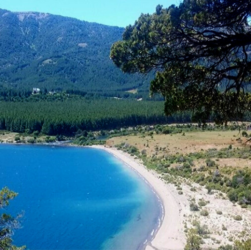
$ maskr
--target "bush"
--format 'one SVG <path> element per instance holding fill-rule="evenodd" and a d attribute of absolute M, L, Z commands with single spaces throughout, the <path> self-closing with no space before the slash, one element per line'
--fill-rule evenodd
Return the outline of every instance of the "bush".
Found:
<path fill-rule="evenodd" d="M 15 139 L 16 142 L 20 142 L 20 140 L 21 140 L 19 136 L 16 136 Z"/>
<path fill-rule="evenodd" d="M 201 199 L 198 203 L 198 204 L 200 207 L 205 206 L 207 205 L 206 201 L 202 200 Z"/>
<path fill-rule="evenodd" d="M 146 156 L 146 150 L 144 148 L 141 152 L 142 155 Z"/>
<path fill-rule="evenodd" d="M 193 224 L 193 225 L 195 228 L 197 234 L 201 236 L 204 236 L 210 233 L 208 228 L 207 225 L 201 225 L 198 221 L 194 221 Z"/>
<path fill-rule="evenodd" d="M 209 212 L 207 210 L 203 209 L 200 213 L 200 215 L 204 216 L 208 216 L 209 214 Z"/>
<path fill-rule="evenodd" d="M 134 154 L 138 153 L 138 149 L 134 146 L 131 146 L 128 151 L 130 154 Z"/>
<path fill-rule="evenodd" d="M 238 215 L 234 216 L 234 219 L 238 221 L 241 221 L 242 220 L 242 216 Z"/>
<path fill-rule="evenodd" d="M 205 171 L 205 166 L 201 165 L 198 169 L 198 171 Z"/>
<path fill-rule="evenodd" d="M 207 159 L 206 161 L 206 165 L 209 167 L 214 167 L 216 165 L 214 161 L 210 159 Z"/>
<path fill-rule="evenodd" d="M 244 242 L 237 241 L 234 246 L 235 248 L 233 249 L 243 250 L 247 250 L 251 249 L 251 238 L 246 241 Z"/>
<path fill-rule="evenodd" d="M 55 142 L 56 139 L 57 138 L 48 136 L 45 138 L 45 142 L 50 143 Z"/>
<path fill-rule="evenodd" d="M 229 191 L 227 195 L 229 196 L 227 197 L 231 200 L 229 201 L 236 202 L 238 201 L 238 192 L 237 191 L 232 189 L 232 190 Z"/>
<path fill-rule="evenodd" d="M 183 164 L 183 168 L 188 169 L 190 169 L 190 164 L 187 162 Z"/>
<path fill-rule="evenodd" d="M 248 135 L 246 131 L 242 131 L 242 136 L 244 137 L 248 137 Z"/>
<path fill-rule="evenodd" d="M 169 134 L 173 131 L 169 128 L 164 128 L 162 132 L 164 133 L 162 134 Z"/>
<path fill-rule="evenodd" d="M 202 240 L 200 236 L 197 235 L 194 229 L 191 229 L 188 234 L 187 240 L 185 248 L 185 250 L 197 250 L 201 249 Z"/>
<path fill-rule="evenodd" d="M 35 143 L 35 139 L 31 138 L 30 137 L 27 141 L 27 142 L 32 144 Z"/>
<path fill-rule="evenodd" d="M 233 250 L 233 247 L 231 245 L 228 245 L 224 246 L 220 246 L 218 250 Z"/>
<path fill-rule="evenodd" d="M 193 211 L 199 211 L 199 207 L 198 206 L 195 202 L 191 202 L 190 205 L 190 210 Z"/>
<path fill-rule="evenodd" d="M 38 136 L 39 135 L 39 131 L 34 131 L 33 134 L 34 136 Z"/>
<path fill-rule="evenodd" d="M 206 187 L 207 191 L 208 194 L 212 194 L 212 189 L 213 189 L 211 185 L 207 185 Z"/>

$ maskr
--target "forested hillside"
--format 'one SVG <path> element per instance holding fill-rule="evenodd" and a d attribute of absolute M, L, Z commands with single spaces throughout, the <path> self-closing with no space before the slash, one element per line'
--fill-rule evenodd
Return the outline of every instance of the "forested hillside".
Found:
<path fill-rule="evenodd" d="M 42 13 L 15 13 L 5 10 L 0 10 L 0 86 L 9 87 L 28 90 L 34 87 L 50 90 L 54 89 L 58 90 L 75 89 L 91 92 L 106 93 L 110 93 L 123 92 L 132 89 L 145 90 L 149 89 L 150 78 L 138 74 L 130 75 L 124 74 L 114 66 L 109 57 L 110 48 L 113 43 L 120 39 L 124 30 L 123 28 L 107 26 L 95 23 L 90 23 L 76 19 Z"/>

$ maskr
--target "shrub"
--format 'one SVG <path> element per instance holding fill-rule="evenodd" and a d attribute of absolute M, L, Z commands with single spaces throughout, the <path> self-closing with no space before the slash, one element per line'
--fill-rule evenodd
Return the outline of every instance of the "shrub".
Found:
<path fill-rule="evenodd" d="M 207 159 L 206 161 L 206 165 L 209 167 L 214 167 L 216 165 L 214 161 L 210 159 Z"/>
<path fill-rule="evenodd" d="M 207 192 L 208 194 L 212 194 L 212 187 L 209 185 L 206 186 Z"/>
<path fill-rule="evenodd" d="M 144 148 L 141 152 L 142 155 L 146 155 L 146 150 Z"/>
<path fill-rule="evenodd" d="M 183 168 L 190 169 L 190 164 L 187 162 L 183 164 Z"/>
<path fill-rule="evenodd" d="M 209 214 L 209 212 L 207 210 L 203 209 L 200 213 L 200 215 L 204 216 L 208 216 Z"/>
<path fill-rule="evenodd" d="M 242 216 L 238 215 L 234 216 L 234 219 L 238 221 L 241 221 L 242 220 Z"/>
<path fill-rule="evenodd" d="M 134 154 L 138 153 L 138 149 L 134 146 L 131 146 L 128 151 L 130 154 Z"/>
<path fill-rule="evenodd" d="M 202 206 L 206 206 L 207 204 L 205 200 L 200 200 L 198 203 L 198 205 L 202 207 Z"/>
<path fill-rule="evenodd" d="M 248 241 L 242 242 L 239 241 L 235 242 L 234 248 L 235 247 L 234 249 L 243 250 L 247 250 L 251 249 L 251 238 L 247 240 Z"/>
<path fill-rule="evenodd" d="M 205 166 L 201 165 L 198 169 L 198 171 L 204 171 L 205 170 Z"/>
<path fill-rule="evenodd" d="M 242 136 L 244 137 L 248 137 L 248 135 L 246 131 L 242 131 Z"/>
<path fill-rule="evenodd" d="M 197 250 L 201 249 L 202 240 L 200 236 L 197 235 L 194 229 L 191 229 L 188 234 L 187 240 L 185 248 L 185 250 Z"/>
<path fill-rule="evenodd" d="M 243 204 L 242 203 L 241 208 L 247 208 L 248 207 L 247 204 Z"/>
<path fill-rule="evenodd" d="M 162 132 L 164 133 L 162 134 L 170 134 L 172 132 L 170 128 L 164 128 Z"/>
<path fill-rule="evenodd" d="M 229 201 L 236 202 L 238 201 L 238 192 L 237 191 L 232 189 L 232 190 L 229 191 L 227 195 L 229 196 L 227 197 L 231 200 Z"/>
<path fill-rule="evenodd" d="M 210 233 L 208 228 L 207 225 L 201 225 L 198 221 L 194 221 L 193 224 L 193 225 L 195 228 L 197 234 L 201 236 L 204 236 Z"/>
<path fill-rule="evenodd" d="M 233 250 L 233 247 L 231 245 L 228 245 L 224 246 L 220 246 L 218 250 Z"/>
<path fill-rule="evenodd" d="M 198 206 L 195 202 L 191 202 L 190 205 L 190 210 L 193 211 L 199 211 L 199 207 Z"/>
<path fill-rule="evenodd" d="M 49 143 L 54 142 L 55 142 L 56 138 L 54 137 L 47 136 L 45 139 L 45 142 Z"/>
<path fill-rule="evenodd" d="M 20 137 L 18 136 L 16 136 L 15 139 L 16 142 L 20 142 Z"/>
<path fill-rule="evenodd" d="M 27 142 L 32 144 L 35 143 L 35 139 L 31 138 L 30 137 L 27 141 Z"/>
<path fill-rule="evenodd" d="M 39 131 L 34 131 L 33 134 L 34 136 L 38 136 L 39 135 Z"/>
<path fill-rule="evenodd" d="M 177 162 L 181 163 L 185 161 L 184 157 L 182 156 L 180 156 L 177 160 Z"/>

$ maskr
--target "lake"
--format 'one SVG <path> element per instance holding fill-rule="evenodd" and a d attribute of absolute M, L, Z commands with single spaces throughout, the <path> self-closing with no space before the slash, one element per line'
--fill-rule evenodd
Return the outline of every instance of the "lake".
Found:
<path fill-rule="evenodd" d="M 141 177 L 122 162 L 103 150 L 90 148 L 55 146 L 21 145 L 6 145 L 0 144 L 0 188 L 6 186 L 19 194 L 10 204 L 6 212 L 15 215 L 23 211 L 23 216 L 20 221 L 22 227 L 15 231 L 13 238 L 16 245 L 26 245 L 29 250 L 42 249 L 52 249 L 119 250 L 131 250 L 142 249 L 144 242 L 151 237 L 152 230 L 157 227 L 161 214 L 160 202 L 150 187 Z"/>

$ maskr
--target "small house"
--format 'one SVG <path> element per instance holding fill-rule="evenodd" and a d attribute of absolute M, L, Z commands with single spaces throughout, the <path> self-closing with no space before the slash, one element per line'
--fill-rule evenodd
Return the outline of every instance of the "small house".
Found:
<path fill-rule="evenodd" d="M 41 90 L 38 88 L 33 88 L 32 93 L 33 94 L 39 94 Z"/>

